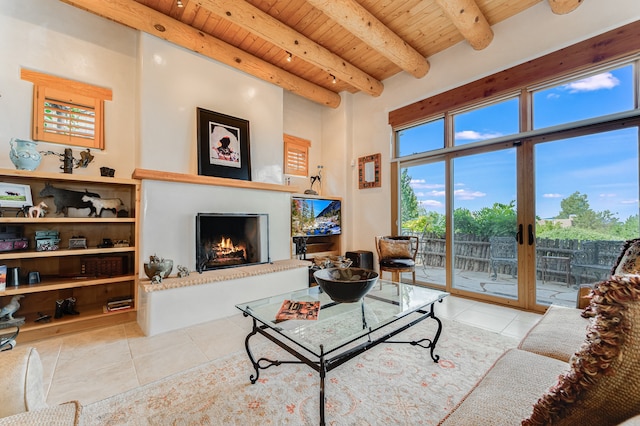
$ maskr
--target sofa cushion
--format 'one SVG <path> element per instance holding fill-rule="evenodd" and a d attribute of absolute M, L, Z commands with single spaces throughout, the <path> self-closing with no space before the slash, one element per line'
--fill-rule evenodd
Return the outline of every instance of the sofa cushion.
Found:
<path fill-rule="evenodd" d="M 593 319 L 587 330 L 586 340 L 570 361 L 570 370 L 558 378 L 556 382 L 538 401 L 534 406 L 532 414 L 522 424 L 527 426 L 552 424 L 557 426 L 582 425 L 604 426 L 617 424 L 639 413 L 640 407 L 640 275 L 617 275 L 598 284 L 593 292 L 589 312 Z"/>
<path fill-rule="evenodd" d="M 44 391 L 43 376 L 43 367 L 38 353 L 35 348 L 20 345 L 12 350 L 0 352 L 0 402 L 0 418 L 27 411 L 42 409 L 47 407 Z"/>
<path fill-rule="evenodd" d="M 0 426 L 19 425 L 24 426 L 29 425 L 66 426 L 77 425 L 81 424 L 81 405 L 76 401 L 72 401 L 63 404 L 26 412 L 16 414 L 8 417 L 0 418 Z"/>
<path fill-rule="evenodd" d="M 555 359 L 516 349 L 512 349 L 505 352 L 494 364 L 477 384 L 439 424 L 444 426 L 477 425 L 511 426 L 517 425 L 530 414 L 532 406 L 539 397 L 543 393 L 557 380 L 558 375 L 567 370 L 568 364 Z"/>
<path fill-rule="evenodd" d="M 411 241 L 407 239 L 403 239 L 381 238 L 379 242 L 380 256 L 381 258 L 410 259 L 412 258 L 411 249 Z"/>
<path fill-rule="evenodd" d="M 640 238 L 626 241 L 620 256 L 616 262 L 612 269 L 612 275 L 636 274 L 640 274 Z"/>
<path fill-rule="evenodd" d="M 569 362 L 570 358 L 580 347 L 586 338 L 587 330 L 590 321 L 582 317 L 579 309 L 568 308 L 557 305 L 551 305 L 543 316 L 534 327 L 531 328 L 527 334 L 521 341 L 517 348 L 557 359 L 565 362 Z"/>

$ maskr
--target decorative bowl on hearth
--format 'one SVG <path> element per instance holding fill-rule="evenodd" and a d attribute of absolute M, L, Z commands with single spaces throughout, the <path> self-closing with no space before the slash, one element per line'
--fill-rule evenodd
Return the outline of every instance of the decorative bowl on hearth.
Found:
<path fill-rule="evenodd" d="M 165 278 L 169 276 L 173 268 L 173 260 L 167 259 L 163 259 L 153 258 L 156 256 L 152 256 L 149 263 L 144 263 L 144 267 L 145 273 L 149 279 L 153 279 L 154 276 L 158 275 L 162 278 Z"/>
<path fill-rule="evenodd" d="M 360 268 L 327 268 L 318 270 L 314 274 L 314 278 L 324 292 L 333 300 L 340 303 L 350 303 L 359 301 L 369 292 L 378 279 L 378 273 L 374 271 Z"/>

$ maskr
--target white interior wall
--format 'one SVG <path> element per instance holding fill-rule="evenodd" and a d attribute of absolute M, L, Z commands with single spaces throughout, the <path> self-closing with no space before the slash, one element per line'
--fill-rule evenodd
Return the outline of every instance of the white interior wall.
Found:
<path fill-rule="evenodd" d="M 615 2 L 593 1 L 584 2 L 574 11 L 566 15 L 553 15 L 546 0 L 514 17 L 493 26 L 494 40 L 485 50 L 476 51 L 464 41 L 443 52 L 428 58 L 432 68 L 424 78 L 416 79 L 404 72 L 384 81 L 385 89 L 381 96 L 375 98 L 362 94 L 353 95 L 353 106 L 350 110 L 349 121 L 352 125 L 351 142 L 353 159 L 378 152 L 382 153 L 382 188 L 358 190 L 355 178 L 358 169 L 353 170 L 347 204 L 353 209 L 352 220 L 348 225 L 353 242 L 346 248 L 352 250 L 370 250 L 375 253 L 374 236 L 391 233 L 391 207 L 389 201 L 392 192 L 389 180 L 392 131 L 388 124 L 388 115 L 390 111 L 541 56 L 609 30 L 640 19 L 640 9 L 636 0 L 616 0 Z"/>
<path fill-rule="evenodd" d="M 196 108 L 198 107 L 249 121 L 251 168 L 252 180 L 261 182 L 282 183 L 282 150 L 274 147 L 282 147 L 283 119 L 283 90 L 276 86 L 150 35 L 140 34 L 140 106 L 141 148 L 140 168 L 197 174 Z"/>
<path fill-rule="evenodd" d="M 317 174 L 319 165 L 322 165 L 322 113 L 323 107 L 311 101 L 286 91 L 285 90 L 283 98 L 283 123 L 284 133 L 311 141 L 311 146 L 309 150 L 309 171 L 312 176 Z M 298 193 L 302 193 L 306 190 L 310 188 L 310 181 L 309 177 L 289 176 L 290 184 L 296 188 Z M 335 195 L 325 189 L 324 181 L 321 189 L 316 183 L 313 190 L 321 190 L 320 194 L 327 195 Z M 321 175 L 324 179 L 325 173 L 324 168 Z"/>
<path fill-rule="evenodd" d="M 33 84 L 20 79 L 20 69 L 24 68 L 111 89 L 113 93 L 113 100 L 105 102 L 105 147 L 104 151 L 92 150 L 95 160 L 85 169 L 74 169 L 74 175 L 99 175 L 99 167 L 106 166 L 116 169 L 116 177 L 130 177 L 136 163 L 135 148 L 137 143 L 136 124 L 136 92 L 137 32 L 131 29 L 54 0 L 29 0 L 31 1 L 3 2 L 0 13 L 0 109 L 0 168 L 14 169 L 8 155 L 10 138 L 31 139 L 31 128 Z M 61 164 L 59 156 L 45 156 L 38 170 L 56 172 Z M 57 144 L 39 143 L 38 150 L 63 153 L 65 146 Z M 73 148 L 75 157 L 79 158 L 80 148 Z"/>
<path fill-rule="evenodd" d="M 248 120 L 250 124 L 250 148 L 252 181 L 282 183 L 283 127 L 283 90 L 277 87 L 149 35 L 142 34 L 140 46 L 140 125 L 141 129 L 140 168 L 191 174 L 197 174 L 196 108 L 198 107 Z M 273 260 L 290 258 L 290 193 L 155 181 L 144 181 L 142 194 L 141 255 L 144 260 L 153 254 L 174 260 L 174 264 L 195 268 L 195 216 L 198 212 L 219 213 L 268 213 L 270 229 L 270 253 Z"/>

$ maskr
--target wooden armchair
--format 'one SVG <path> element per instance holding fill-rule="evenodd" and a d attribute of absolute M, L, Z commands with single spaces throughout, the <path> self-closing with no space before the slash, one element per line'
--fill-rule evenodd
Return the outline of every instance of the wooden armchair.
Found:
<path fill-rule="evenodd" d="M 414 285 L 415 283 L 415 261 L 419 246 L 419 238 L 415 236 L 377 236 L 375 239 L 379 265 L 380 275 L 381 279 L 383 271 L 391 272 L 393 282 L 400 282 L 401 278 L 400 274 L 404 272 L 411 272 Z"/>

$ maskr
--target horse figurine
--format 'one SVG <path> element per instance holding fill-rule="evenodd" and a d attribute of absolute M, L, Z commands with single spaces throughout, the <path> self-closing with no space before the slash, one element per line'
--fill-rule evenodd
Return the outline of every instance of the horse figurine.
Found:
<path fill-rule="evenodd" d="M 44 217 L 48 208 L 47 204 L 42 201 L 37 206 L 33 206 L 29 208 L 28 213 L 29 217 L 32 218 Z"/>
<path fill-rule="evenodd" d="M 17 212 L 16 217 L 18 217 L 21 213 L 25 217 L 31 218 L 35 218 L 44 217 L 48 208 L 47 203 L 41 202 L 36 206 L 24 206 Z"/>

